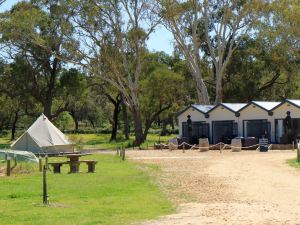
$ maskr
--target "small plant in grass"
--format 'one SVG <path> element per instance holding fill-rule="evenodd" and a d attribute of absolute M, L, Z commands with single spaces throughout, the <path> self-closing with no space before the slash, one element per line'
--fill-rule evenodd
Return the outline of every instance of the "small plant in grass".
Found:
<path fill-rule="evenodd" d="M 38 170 L 38 164 L 34 163 L 26 162 L 21 162 L 19 163 L 18 163 L 16 167 L 12 169 L 12 173 L 15 174 L 29 174 L 35 172 L 39 171 Z"/>
<path fill-rule="evenodd" d="M 83 140 L 82 136 L 80 136 L 70 135 L 69 138 L 69 140 L 73 143 L 76 150 L 82 150 L 83 146 Z"/>
<path fill-rule="evenodd" d="M 300 164 L 297 160 L 297 158 L 293 159 L 291 159 L 287 160 L 287 163 L 291 166 L 297 168 L 299 168 L 300 170 Z"/>

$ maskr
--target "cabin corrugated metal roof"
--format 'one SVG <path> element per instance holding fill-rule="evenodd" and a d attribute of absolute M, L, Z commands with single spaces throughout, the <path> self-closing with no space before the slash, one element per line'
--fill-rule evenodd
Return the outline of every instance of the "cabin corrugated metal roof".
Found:
<path fill-rule="evenodd" d="M 206 113 L 211 110 L 214 106 L 215 105 L 203 105 L 196 104 L 192 105 L 193 107 L 200 111 L 204 113 Z"/>
<path fill-rule="evenodd" d="M 272 109 L 280 104 L 281 104 L 281 102 L 277 102 L 261 101 L 251 101 L 255 104 L 256 104 L 261 107 L 269 111 L 269 110 L 273 110 Z M 300 105 L 300 100 L 299 103 Z"/>
<path fill-rule="evenodd" d="M 221 103 L 221 105 L 223 105 L 228 108 L 235 112 L 238 112 L 239 110 L 247 105 L 246 103 Z"/>
<path fill-rule="evenodd" d="M 299 108 L 300 106 L 300 100 L 288 99 L 286 100 L 298 106 Z"/>

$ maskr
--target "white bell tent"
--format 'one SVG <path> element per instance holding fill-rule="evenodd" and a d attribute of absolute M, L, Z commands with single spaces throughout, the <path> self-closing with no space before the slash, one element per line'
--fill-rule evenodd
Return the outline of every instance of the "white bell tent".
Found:
<path fill-rule="evenodd" d="M 65 152 L 69 152 L 73 151 L 73 145 L 63 133 L 50 122 L 46 116 L 43 113 L 31 126 L 28 130 L 11 145 L 11 149 L 14 150 L 28 151 L 32 152 L 36 154 L 41 153 L 52 153 Z"/>

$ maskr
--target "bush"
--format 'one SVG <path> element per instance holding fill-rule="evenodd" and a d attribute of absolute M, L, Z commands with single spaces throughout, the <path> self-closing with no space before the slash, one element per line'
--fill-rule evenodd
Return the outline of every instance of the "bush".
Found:
<path fill-rule="evenodd" d="M 28 174 L 33 172 L 37 172 L 38 170 L 38 164 L 34 163 L 26 162 L 21 162 L 20 164 L 19 162 L 15 168 L 13 168 L 12 173 L 15 174 Z"/>
<path fill-rule="evenodd" d="M 11 133 L 9 132 L 11 131 L 6 130 L 2 130 L 1 132 L 0 130 L 0 135 L 6 136 Z"/>

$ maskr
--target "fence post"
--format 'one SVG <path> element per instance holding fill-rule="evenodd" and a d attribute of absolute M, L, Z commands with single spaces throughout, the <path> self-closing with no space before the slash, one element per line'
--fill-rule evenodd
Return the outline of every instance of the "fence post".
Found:
<path fill-rule="evenodd" d="M 300 148 L 297 147 L 297 162 L 300 163 Z"/>
<path fill-rule="evenodd" d="M 293 139 L 292 144 L 293 152 L 295 149 L 295 143 Z M 298 148 L 297 147 L 297 149 L 298 149 Z"/>
<path fill-rule="evenodd" d="M 300 147 L 299 149 L 300 145 L 300 140 L 296 139 L 295 142 L 296 142 L 297 156 L 297 160 L 296 158 L 298 164 L 299 162 L 300 164 Z"/>
<path fill-rule="evenodd" d="M 182 152 L 185 153 L 185 142 L 183 142 L 183 148 Z"/>
<path fill-rule="evenodd" d="M 43 170 L 43 204 L 48 204 L 48 200 L 47 187 L 47 179 L 46 175 L 47 169 L 46 165 L 44 165 Z"/>
<path fill-rule="evenodd" d="M 42 163 L 42 159 L 43 158 L 39 157 L 39 171 L 42 172 L 43 167 Z"/>
<path fill-rule="evenodd" d="M 7 176 L 10 176 L 11 174 L 11 158 L 9 157 L 7 157 Z"/>
<path fill-rule="evenodd" d="M 17 156 L 18 155 L 14 154 L 14 169 L 17 165 Z"/>
<path fill-rule="evenodd" d="M 45 158 L 45 163 L 46 169 L 50 168 L 48 166 L 48 155 L 46 153 Z"/>

